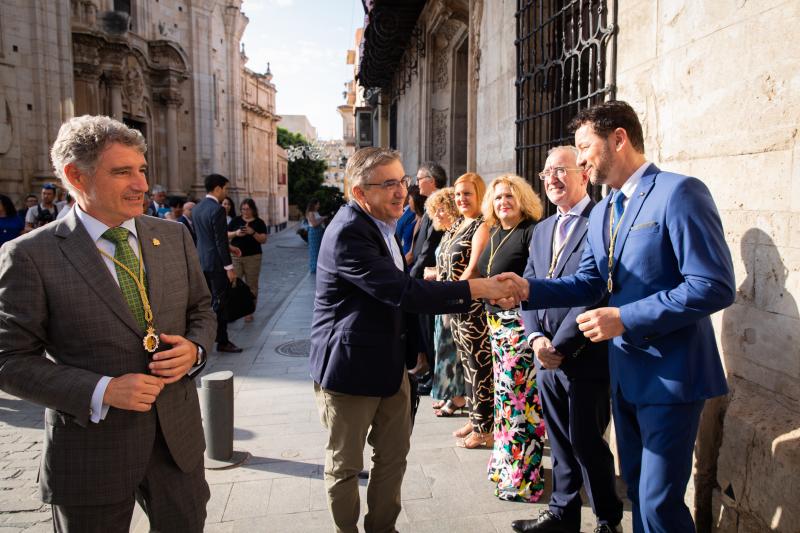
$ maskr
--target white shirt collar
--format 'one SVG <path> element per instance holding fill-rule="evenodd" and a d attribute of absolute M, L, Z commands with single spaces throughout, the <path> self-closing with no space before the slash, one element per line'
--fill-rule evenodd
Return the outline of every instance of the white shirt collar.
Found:
<path fill-rule="evenodd" d="M 380 220 L 372 216 L 365 211 L 370 218 L 374 221 L 385 238 L 391 237 L 393 238 L 396 229 L 397 221 L 393 221 L 392 223 L 388 223 Z"/>
<path fill-rule="evenodd" d="M 94 242 L 97 242 L 110 227 L 90 215 L 81 209 L 79 205 L 76 202 L 75 207 L 76 215 L 87 231 Z M 123 222 L 120 226 L 128 229 L 131 234 L 138 239 L 134 217 Z"/>
<path fill-rule="evenodd" d="M 619 190 L 625 195 L 626 199 L 631 198 L 637 187 L 645 171 L 651 163 L 647 161 L 645 161 L 628 179 L 622 186 Z"/>
<path fill-rule="evenodd" d="M 210 194 L 208 194 L 207 193 L 206 198 L 209 198 L 213 200 L 217 203 L 219 204 L 220 202 L 217 198 Z"/>
<path fill-rule="evenodd" d="M 588 194 L 587 194 L 568 211 L 565 213 L 563 213 L 561 211 L 559 207 L 558 212 L 559 216 L 566 216 L 575 215 L 580 216 L 584 210 L 591 200 Z"/>

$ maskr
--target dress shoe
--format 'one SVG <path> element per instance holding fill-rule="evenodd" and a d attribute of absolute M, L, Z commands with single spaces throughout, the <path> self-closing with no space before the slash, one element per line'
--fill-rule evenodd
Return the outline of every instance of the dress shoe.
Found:
<path fill-rule="evenodd" d="M 223 344 L 217 344 L 217 351 L 227 353 L 240 353 L 244 350 L 231 342 Z"/>
<path fill-rule="evenodd" d="M 623 530 L 620 524 L 613 525 L 607 524 L 598 524 L 593 533 L 623 533 Z"/>
<path fill-rule="evenodd" d="M 520 520 L 513 521 L 511 525 L 514 530 L 521 533 L 572 533 L 572 531 L 565 526 L 558 517 L 546 509 L 539 512 L 538 519 Z"/>

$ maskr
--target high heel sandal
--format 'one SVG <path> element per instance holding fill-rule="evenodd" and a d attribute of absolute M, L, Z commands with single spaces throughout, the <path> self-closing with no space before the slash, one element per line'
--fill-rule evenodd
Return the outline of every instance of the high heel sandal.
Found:
<path fill-rule="evenodd" d="M 456 446 L 467 449 L 475 449 L 484 447 L 492 449 L 494 442 L 493 433 L 486 433 L 472 432 L 466 437 L 457 441 Z"/>
<path fill-rule="evenodd" d="M 473 430 L 472 424 L 468 422 L 467 424 L 455 431 L 451 433 L 454 437 L 463 439 L 469 435 Z"/>
<path fill-rule="evenodd" d="M 432 403 L 432 408 L 435 410 L 439 410 L 443 408 L 446 404 L 446 400 L 439 400 Z"/>
<path fill-rule="evenodd" d="M 441 409 L 435 411 L 435 415 L 438 417 L 450 417 L 454 416 L 457 411 L 463 411 L 466 407 L 466 400 L 464 404 L 460 405 L 455 404 L 452 399 L 449 399 Z"/>

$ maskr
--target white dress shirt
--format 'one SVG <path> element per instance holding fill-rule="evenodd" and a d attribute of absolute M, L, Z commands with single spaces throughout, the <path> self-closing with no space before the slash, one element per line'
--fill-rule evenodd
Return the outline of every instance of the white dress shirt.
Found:
<path fill-rule="evenodd" d="M 113 257 L 116 245 L 102 236 L 110 227 L 83 211 L 76 203 L 74 209 L 78 218 L 97 247 Z M 90 407 L 90 420 L 95 423 L 104 419 L 110 406 L 102 402 L 108 384 L 112 378 L 104 375 L 98 382 L 92 395 Z M 124 221 L 120 226 L 129 230 L 128 242 L 137 258 L 139 257 L 139 251 L 138 238 L 134 218 Z M 102 254 L 101 256 L 106 266 L 115 281 L 119 285 L 115 264 L 112 260 Z"/>
<path fill-rule="evenodd" d="M 391 223 L 387 223 L 373 217 L 367 213 L 370 218 L 375 222 L 390 252 L 395 265 L 400 271 L 404 271 L 402 253 L 395 238 L 396 222 Z"/>

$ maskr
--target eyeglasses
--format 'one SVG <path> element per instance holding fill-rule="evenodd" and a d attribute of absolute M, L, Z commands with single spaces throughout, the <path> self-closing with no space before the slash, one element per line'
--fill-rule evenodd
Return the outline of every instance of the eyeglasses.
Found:
<path fill-rule="evenodd" d="M 551 175 L 555 174 L 556 178 L 562 179 L 566 176 L 568 171 L 573 170 L 583 170 L 580 168 L 554 167 L 549 170 L 546 170 L 538 174 L 540 180 L 545 180 L 552 176 Z"/>
<path fill-rule="evenodd" d="M 407 189 L 410 181 L 411 177 L 406 175 L 399 180 L 387 180 L 381 183 L 365 183 L 364 186 L 367 187 L 380 187 L 385 190 L 395 190 L 399 188 Z"/>

